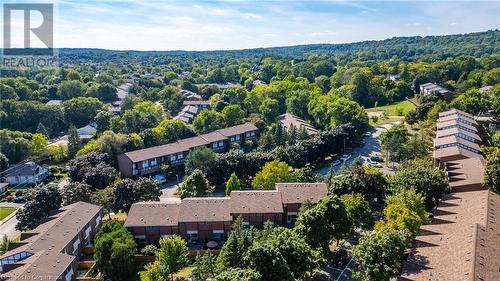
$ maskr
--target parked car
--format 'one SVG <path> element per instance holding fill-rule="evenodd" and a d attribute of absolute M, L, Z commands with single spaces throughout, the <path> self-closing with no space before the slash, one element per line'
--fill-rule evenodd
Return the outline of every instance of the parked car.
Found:
<path fill-rule="evenodd" d="M 377 155 L 373 155 L 375 156 L 371 156 L 370 159 L 371 161 L 378 162 L 384 162 L 384 160 L 379 156 Z"/>
<path fill-rule="evenodd" d="M 373 161 L 369 158 L 364 161 L 369 165 L 375 167 L 380 168 L 383 166 L 380 163 Z"/>
<path fill-rule="evenodd" d="M 18 196 L 20 197 L 16 197 L 11 201 L 14 203 L 26 203 L 26 199 L 22 196 Z"/>
<path fill-rule="evenodd" d="M 364 134 L 364 136 L 369 137 L 373 136 L 372 135 L 372 133 L 370 132 L 368 132 Z"/>
<path fill-rule="evenodd" d="M 337 159 L 338 160 L 333 161 L 331 165 L 333 167 L 337 166 L 341 164 L 341 161 Z"/>
<path fill-rule="evenodd" d="M 157 183 L 162 184 L 166 182 L 166 180 L 165 176 L 161 175 L 162 174 L 158 174 L 153 177 L 153 178 Z"/>
<path fill-rule="evenodd" d="M 340 159 L 345 162 L 346 161 L 350 159 L 351 157 L 351 155 L 349 154 L 345 154 L 343 155 L 342 155 Z"/>

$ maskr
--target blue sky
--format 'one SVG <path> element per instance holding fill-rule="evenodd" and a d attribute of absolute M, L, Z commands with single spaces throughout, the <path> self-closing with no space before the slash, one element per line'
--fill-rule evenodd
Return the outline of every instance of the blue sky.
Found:
<path fill-rule="evenodd" d="M 396 36 L 433 35 L 464 33 L 500 28 L 500 1 L 343 1 L 339 0 L 323 1 L 253 1 L 237 0 L 215 1 L 94 1 L 62 0 L 56 1 L 55 36 L 56 47 L 77 47 L 125 50 L 199 50 L 236 49 L 318 43 L 341 43 L 368 40 L 378 40 Z M 23 2 L 6 0 L 4 2 Z"/>

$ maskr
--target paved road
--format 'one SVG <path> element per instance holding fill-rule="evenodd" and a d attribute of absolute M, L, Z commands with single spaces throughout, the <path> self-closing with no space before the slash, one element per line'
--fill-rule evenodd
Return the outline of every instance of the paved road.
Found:
<path fill-rule="evenodd" d="M 4 220 L 0 222 L 0 240 L 6 234 L 8 238 L 13 239 L 20 235 L 20 231 L 16 230 L 15 227 L 16 226 L 18 222 L 15 215 L 11 215 L 9 219 Z M 9 203 L 0 203 L 0 207 L 15 207 L 19 208 L 23 204 Z"/>
<path fill-rule="evenodd" d="M 396 125 L 400 124 L 400 121 L 394 122 L 379 126 L 374 128 L 371 136 L 365 137 L 363 144 L 359 147 L 355 148 L 351 153 L 351 158 L 345 163 L 350 165 L 357 157 L 367 158 L 375 155 L 380 154 L 380 142 L 378 138 L 382 132 Z M 315 175 L 323 177 L 328 175 L 330 171 L 337 172 L 341 168 L 341 164 L 332 168 L 328 166 L 320 168 L 314 171 Z M 395 172 L 391 169 L 386 167 L 382 167 L 381 171 L 387 174 L 391 174 Z"/>

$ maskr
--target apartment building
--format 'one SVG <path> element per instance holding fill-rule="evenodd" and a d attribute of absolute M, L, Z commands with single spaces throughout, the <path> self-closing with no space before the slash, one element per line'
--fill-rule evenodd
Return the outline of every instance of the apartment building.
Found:
<path fill-rule="evenodd" d="M 441 94 L 446 101 L 451 101 L 454 97 L 454 93 L 451 91 L 443 87 L 433 83 L 426 83 L 420 85 L 420 93 L 425 95 L 434 94 Z"/>
<path fill-rule="evenodd" d="M 242 144 L 248 140 L 255 141 L 257 136 L 257 127 L 249 122 L 244 124 L 222 129 L 206 134 L 201 135 L 190 138 L 180 140 L 176 142 L 159 146 L 132 151 L 118 156 L 118 166 L 121 173 L 127 177 L 134 177 L 154 175 L 159 172 L 162 164 L 168 164 L 174 166 L 182 165 L 190 151 L 196 148 L 204 146 L 210 148 L 216 152 L 224 152 L 228 151 L 232 143 Z"/>
<path fill-rule="evenodd" d="M 11 243 L 7 252 L 0 256 L 0 280 L 45 280 L 62 280 L 69 281 L 74 279 L 77 268 L 77 263 L 83 247 L 92 245 L 94 236 L 100 224 L 103 215 L 101 207 L 83 202 L 79 202 L 63 207 L 53 214 L 43 223 L 31 231 L 22 233 L 20 241 Z"/>
<path fill-rule="evenodd" d="M 300 206 L 304 203 L 309 202 L 314 204 L 327 195 L 327 186 L 323 183 L 282 183 L 277 185 L 277 189 L 268 191 L 232 191 L 230 197 L 221 197 L 217 198 L 211 197 L 178 199 L 156 202 L 142 202 L 133 204 L 129 212 L 125 225 L 134 236 L 138 242 L 142 244 L 157 243 L 161 237 L 168 237 L 175 234 L 181 236 L 191 245 L 202 245 L 208 241 L 215 241 L 222 242 L 226 240 L 232 224 L 238 217 L 242 217 L 244 226 L 253 226 L 261 228 L 266 221 L 270 221 L 276 225 L 290 227 L 294 225 Z"/>

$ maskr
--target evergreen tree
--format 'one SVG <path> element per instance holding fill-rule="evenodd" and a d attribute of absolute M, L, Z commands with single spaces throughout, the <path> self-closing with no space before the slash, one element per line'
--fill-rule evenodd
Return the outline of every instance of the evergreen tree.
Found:
<path fill-rule="evenodd" d="M 76 127 L 74 125 L 70 125 L 69 129 L 68 130 L 68 153 L 70 157 L 72 157 L 76 155 L 81 146 L 81 141 L 78 134 Z"/>
<path fill-rule="evenodd" d="M 240 182 L 235 172 L 233 172 L 230 177 L 226 185 L 226 190 L 225 192 L 226 196 L 229 196 L 232 190 L 239 190 L 240 188 Z"/>
<path fill-rule="evenodd" d="M 38 127 L 37 125 L 36 133 L 39 133 L 44 135 L 48 138 L 49 138 L 49 134 L 46 128 L 41 121 L 40 123 L 39 121 Z"/>

